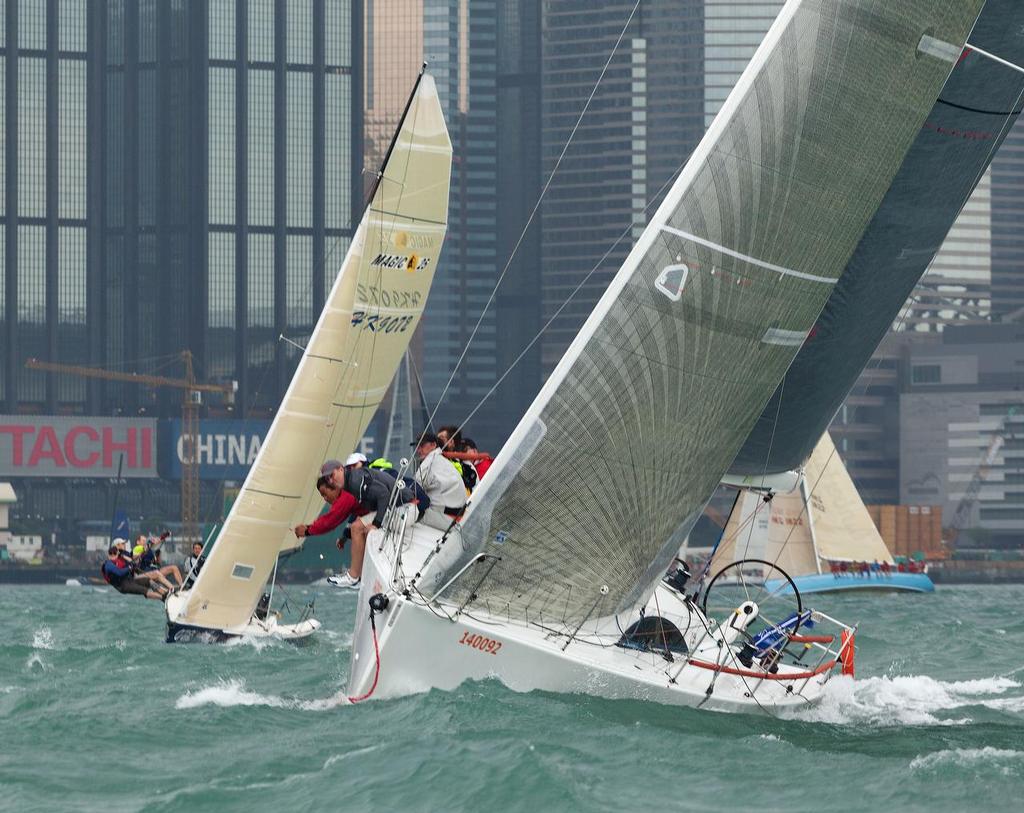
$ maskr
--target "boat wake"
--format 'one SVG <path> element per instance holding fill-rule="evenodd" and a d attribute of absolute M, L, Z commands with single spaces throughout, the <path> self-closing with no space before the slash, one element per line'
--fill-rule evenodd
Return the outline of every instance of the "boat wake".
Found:
<path fill-rule="evenodd" d="M 1021 683 L 1008 677 L 999 677 L 947 682 L 923 675 L 871 677 L 855 680 L 843 677 L 830 681 L 820 705 L 795 711 L 785 716 L 795 719 L 841 725 L 866 723 L 878 727 L 909 725 L 961 725 L 971 722 L 971 717 L 961 716 L 966 709 L 979 706 L 1006 711 L 1024 711 L 1024 696 L 1017 694 L 1006 696 L 1009 691 L 1022 688 Z"/>
<path fill-rule="evenodd" d="M 228 707 L 249 706 L 315 711 L 328 710 L 342 706 L 352 705 L 343 690 L 328 698 L 306 701 L 263 694 L 246 689 L 243 680 L 227 680 L 213 686 L 209 686 L 192 692 L 187 692 L 176 700 L 175 708 L 181 710 L 210 706 Z"/>

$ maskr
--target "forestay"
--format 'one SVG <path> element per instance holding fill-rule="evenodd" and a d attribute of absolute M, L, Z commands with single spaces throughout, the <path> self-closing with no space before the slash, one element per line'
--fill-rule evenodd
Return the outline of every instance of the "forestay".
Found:
<path fill-rule="evenodd" d="M 178 623 L 221 629 L 247 623 L 280 552 L 297 544 L 290 527 L 317 514 L 323 502 L 314 489 L 317 472 L 324 458 L 343 458 L 355 448 L 385 393 L 422 314 L 446 230 L 451 146 L 433 78 L 421 76 L 383 166 L 377 185 L 271 428 L 189 597 Z"/>
<path fill-rule="evenodd" d="M 695 521 L 805 337 L 878 206 L 951 69 L 980 8 L 981 0 L 900 0 L 790 0 L 666 199 L 475 494 L 458 538 L 447 544 L 425 575 L 424 583 L 440 589 L 478 552 L 502 557 L 480 584 L 478 575 L 455 579 L 442 597 L 510 618 L 572 623 L 630 608 L 645 600 L 676 552 L 673 531 Z"/>

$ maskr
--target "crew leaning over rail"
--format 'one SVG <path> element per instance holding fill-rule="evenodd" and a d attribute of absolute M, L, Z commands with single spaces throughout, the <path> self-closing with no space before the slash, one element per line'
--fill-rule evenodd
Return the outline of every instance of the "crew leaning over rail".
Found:
<path fill-rule="evenodd" d="M 415 474 L 415 479 L 420 483 L 430 500 L 431 506 L 424 512 L 421 522 L 430 527 L 441 530 L 447 530 L 451 525 L 452 521 L 461 515 L 464 509 L 467 495 L 462 478 L 449 461 L 443 457 L 438 437 L 430 433 L 423 433 L 413 444 L 416 448 L 416 457 L 419 462 Z"/>
<path fill-rule="evenodd" d="M 119 545 L 115 543 L 108 548 L 108 558 L 101 567 L 101 574 L 104 580 L 122 594 L 135 595 L 144 595 L 147 599 L 158 600 L 163 600 L 167 593 L 152 586 L 149 578 L 136 576 L 133 572 L 132 564 L 125 556 Z"/>

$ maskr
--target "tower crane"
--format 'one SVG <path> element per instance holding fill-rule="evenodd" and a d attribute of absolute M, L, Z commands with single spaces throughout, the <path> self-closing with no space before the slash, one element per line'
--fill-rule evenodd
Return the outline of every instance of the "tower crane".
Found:
<path fill-rule="evenodd" d="M 1010 423 L 1018 408 L 1017 405 L 1010 405 L 999 427 L 992 435 L 985 453 L 956 508 L 951 522 L 944 534 L 946 544 L 951 546 L 956 543 L 960 532 L 970 519 L 971 508 L 977 499 L 981 488 L 987 478 L 988 474 L 1005 442 L 1007 434 L 1011 433 Z"/>
<path fill-rule="evenodd" d="M 232 403 L 237 387 L 237 381 L 226 384 L 201 383 L 195 380 L 192 352 L 185 350 L 180 355 L 184 368 L 184 378 L 175 378 L 118 371 L 62 363 L 41 361 L 33 358 L 26 361 L 26 368 L 61 374 L 147 386 L 157 388 L 163 387 L 184 390 L 182 405 L 182 451 L 181 516 L 183 536 L 191 540 L 199 539 L 199 461 L 196 452 L 196 439 L 198 432 L 198 413 L 203 393 L 219 393 L 226 396 L 228 403 Z"/>

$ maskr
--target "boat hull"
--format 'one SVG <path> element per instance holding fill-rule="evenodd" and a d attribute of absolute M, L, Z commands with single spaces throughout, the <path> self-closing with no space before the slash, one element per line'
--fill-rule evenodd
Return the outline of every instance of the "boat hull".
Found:
<path fill-rule="evenodd" d="M 302 643 L 322 626 L 318 620 L 310 618 L 293 624 L 281 624 L 275 615 L 270 615 L 265 619 L 253 617 L 248 624 L 226 629 L 218 629 L 179 623 L 173 619 L 186 601 L 186 594 L 178 593 L 169 597 L 165 605 L 167 620 L 167 633 L 165 639 L 167 643 L 184 643 L 188 642 L 221 643 L 235 639 L 276 640 Z"/>
<path fill-rule="evenodd" d="M 514 691 L 541 690 L 602 696 L 611 699 L 632 699 L 726 711 L 772 711 L 811 704 L 821 698 L 829 672 L 799 681 L 763 680 L 712 671 L 688 664 L 680 657 L 671 662 L 658 654 L 575 640 L 566 647 L 567 635 L 553 635 L 539 628 L 489 617 L 474 606 L 471 618 L 465 615 L 449 620 L 458 608 L 435 605 L 395 593 L 380 574 L 392 572 L 374 545 L 368 545 L 351 655 L 349 696 L 383 698 L 408 695 L 433 689 L 452 690 L 467 680 L 496 679 Z M 371 626 L 369 600 L 377 593 L 389 597 L 387 610 L 377 613 Z"/>
<path fill-rule="evenodd" d="M 850 575 L 836 577 L 831 574 L 812 574 L 792 577 L 800 595 L 827 593 L 850 592 L 906 592 L 927 593 L 934 592 L 934 584 L 926 574 L 894 572 L 887 575 L 878 574 L 865 577 Z M 779 595 L 789 593 L 792 589 L 780 582 L 767 581 L 765 586 L 770 592 L 778 588 Z"/>

